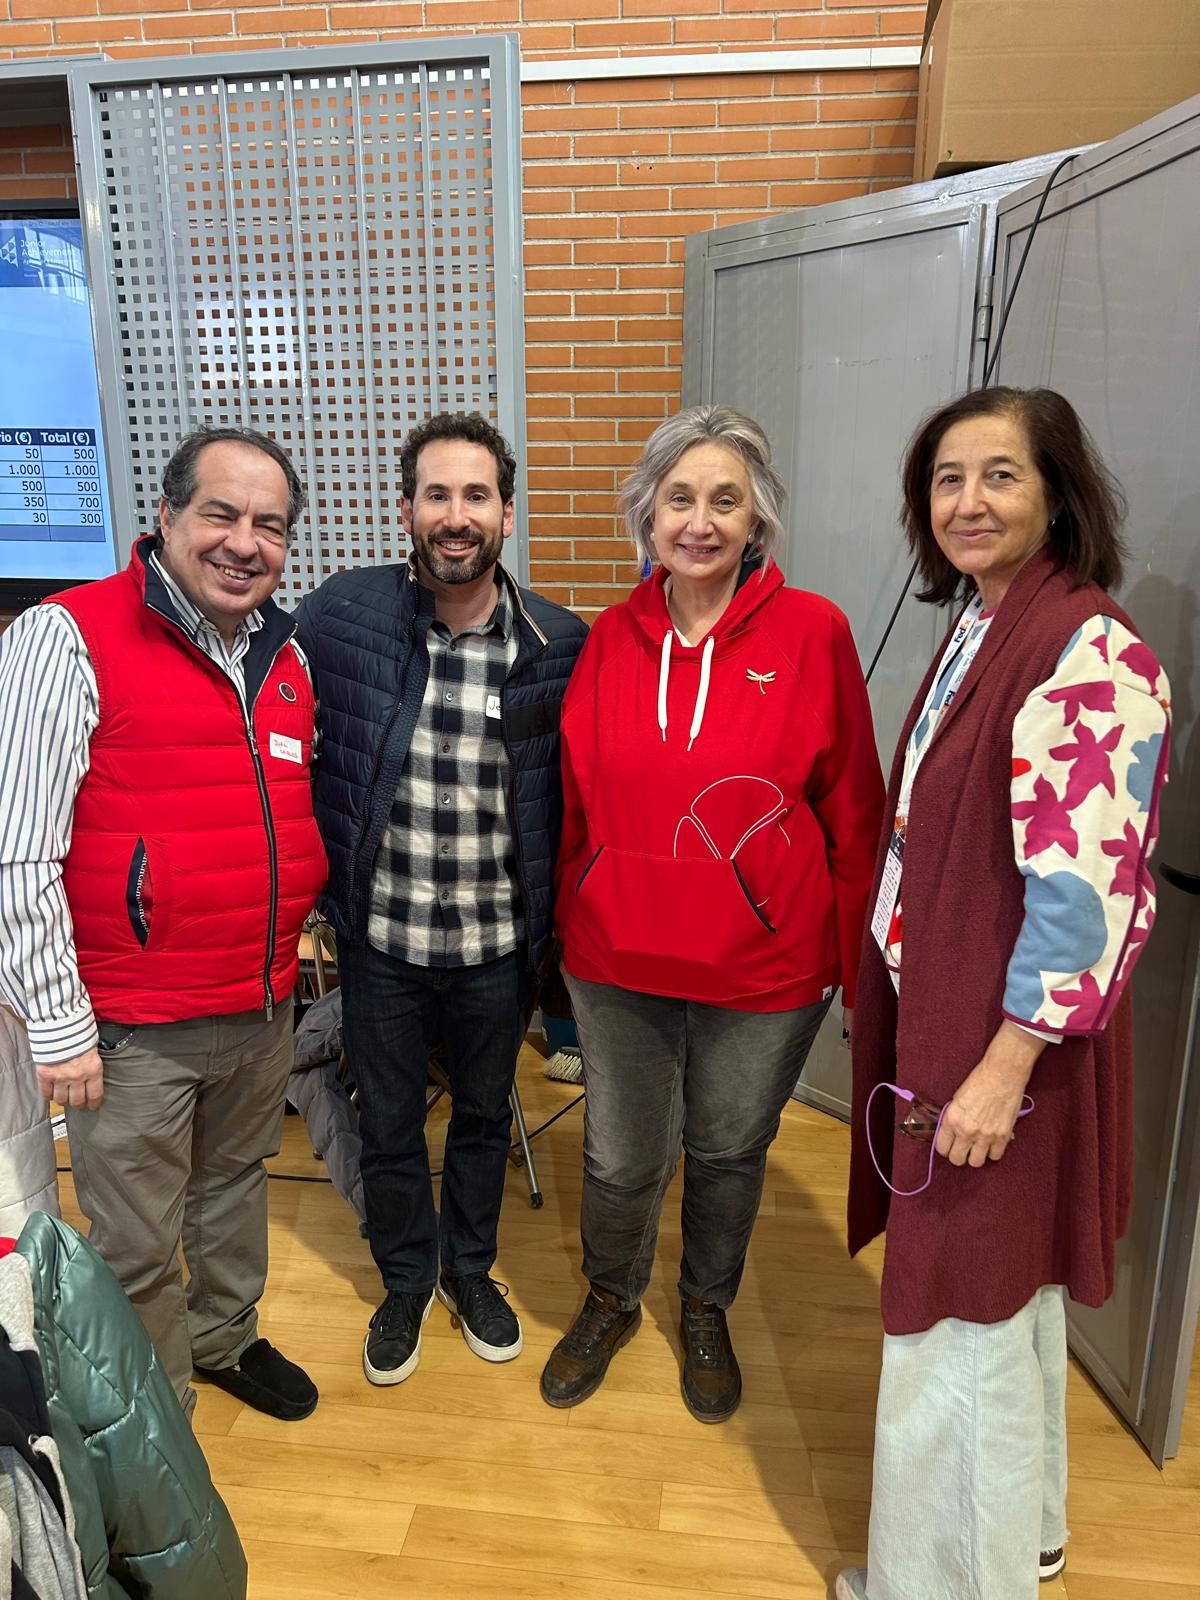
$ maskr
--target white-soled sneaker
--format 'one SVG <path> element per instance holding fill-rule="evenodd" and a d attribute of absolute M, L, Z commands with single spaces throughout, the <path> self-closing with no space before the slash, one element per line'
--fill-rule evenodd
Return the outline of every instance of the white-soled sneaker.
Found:
<path fill-rule="evenodd" d="M 457 1277 L 440 1275 L 436 1290 L 438 1298 L 450 1311 L 459 1324 L 468 1347 L 480 1358 L 493 1363 L 507 1362 L 519 1355 L 523 1347 L 523 1336 L 518 1318 L 506 1301 L 507 1286 L 498 1284 L 484 1272 Z"/>
<path fill-rule="evenodd" d="M 1039 1558 L 1039 1581 L 1044 1583 L 1050 1581 L 1061 1573 L 1065 1567 L 1065 1548 L 1061 1547 L 1054 1550 L 1041 1552 Z"/>
<path fill-rule="evenodd" d="M 846 1569 L 837 1576 L 835 1586 L 835 1600 L 866 1600 L 867 1591 L 866 1587 L 867 1569 Z"/>
<path fill-rule="evenodd" d="M 433 1291 L 426 1296 L 389 1291 L 384 1301 L 372 1316 L 364 1344 L 363 1363 L 365 1375 L 372 1384 L 382 1387 L 397 1384 L 408 1378 L 419 1364 L 422 1329 L 433 1303 Z"/>

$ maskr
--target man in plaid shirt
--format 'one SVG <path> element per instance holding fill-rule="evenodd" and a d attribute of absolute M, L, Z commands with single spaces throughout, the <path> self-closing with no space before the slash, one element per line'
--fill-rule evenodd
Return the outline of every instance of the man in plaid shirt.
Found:
<path fill-rule="evenodd" d="M 337 574 L 302 604 L 297 631 L 312 667 L 323 732 L 315 804 L 332 866 L 326 909 L 337 930 L 346 1045 L 359 1088 L 364 1194 L 370 1243 L 387 1292 L 365 1336 L 364 1370 L 373 1384 L 398 1384 L 419 1364 L 421 1328 L 436 1295 L 457 1316 L 470 1349 L 488 1361 L 512 1360 L 523 1347 L 519 1321 L 491 1276 L 511 1130 L 510 1100 L 516 1063 L 550 933 L 553 865 L 562 807 L 558 760 L 558 707 L 587 629 L 567 611 L 516 585 L 499 562 L 513 523 L 516 462 L 501 435 L 481 416 L 439 415 L 409 433 L 401 453 L 404 525 L 413 543 L 408 565 Z M 423 1125 L 427 1062 L 439 1039 L 445 1047 L 452 1093 L 439 1218 L 435 1210 Z"/>

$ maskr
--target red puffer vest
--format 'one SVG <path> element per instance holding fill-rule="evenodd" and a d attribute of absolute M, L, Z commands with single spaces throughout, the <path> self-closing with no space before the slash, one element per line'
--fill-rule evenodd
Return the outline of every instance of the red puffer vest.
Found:
<path fill-rule="evenodd" d="M 303 664 L 291 644 L 292 618 L 268 601 L 244 662 L 252 736 L 232 680 L 192 644 L 176 620 L 166 588 L 146 562 L 154 541 L 140 540 L 125 573 L 52 598 L 74 617 L 88 649 L 99 687 L 100 723 L 90 742 L 90 767 L 76 799 L 71 847 L 64 864 L 64 884 L 72 915 L 79 970 L 98 1018 L 131 1023 L 159 1023 L 266 1008 L 287 998 L 296 981 L 299 934 L 326 876 L 326 861 L 312 812 L 310 786 L 315 704 Z"/>

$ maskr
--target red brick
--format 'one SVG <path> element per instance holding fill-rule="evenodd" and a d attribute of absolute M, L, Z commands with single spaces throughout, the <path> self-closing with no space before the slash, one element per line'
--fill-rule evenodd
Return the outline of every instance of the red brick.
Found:
<path fill-rule="evenodd" d="M 614 238 L 601 243 L 577 243 L 574 248 L 576 262 L 583 263 L 612 262 L 621 263 L 666 261 L 666 245 L 649 243 L 645 241 L 624 241 Z M 610 219 L 615 232 L 617 225 L 616 217 Z"/>
<path fill-rule="evenodd" d="M 425 24 L 427 28 L 440 30 L 466 28 L 473 32 L 481 27 L 510 26 L 519 21 L 519 0 L 425 0 Z"/>
<path fill-rule="evenodd" d="M 592 104 L 607 103 L 624 108 L 633 101 L 663 100 L 664 94 L 662 83 L 652 79 L 607 79 L 603 80 L 580 80 L 574 86 L 575 104 Z M 527 5 L 532 1 L 526 0 Z"/>
<path fill-rule="evenodd" d="M 660 294 L 637 293 L 633 294 L 581 294 L 576 296 L 575 308 L 578 314 L 587 315 L 613 314 L 618 315 L 645 314 L 661 314 L 665 309 L 664 297 Z"/>
<path fill-rule="evenodd" d="M 545 168 L 538 167 L 526 168 L 524 175 L 525 185 L 543 187 L 560 185 L 568 175 L 574 189 L 585 185 L 603 185 L 616 183 L 618 169 L 615 163 L 598 163 L 572 162 L 568 173 L 564 172 L 563 163 L 548 164 Z"/>
<path fill-rule="evenodd" d="M 867 191 L 864 183 L 843 183 L 818 182 L 803 184 L 776 183 L 772 185 L 772 202 L 782 208 L 828 204 L 861 196 Z"/>
<path fill-rule="evenodd" d="M 61 177 L 73 177 L 75 170 L 72 152 L 64 149 L 59 151 L 31 150 L 24 153 L 24 172 L 29 175 L 43 174 Z"/>
<path fill-rule="evenodd" d="M 573 266 L 569 268 L 535 268 L 526 273 L 525 280 L 528 287 L 535 289 L 610 289 L 616 286 L 616 270 L 606 270 L 596 267 Z"/>
<path fill-rule="evenodd" d="M 776 38 L 779 43 L 800 44 L 812 47 L 821 44 L 843 41 L 854 44 L 865 38 L 876 38 L 876 18 L 874 12 L 846 12 L 839 15 L 823 16 L 806 13 L 798 15 L 781 15 L 776 17 Z"/>
<path fill-rule="evenodd" d="M 619 0 L 523 0 L 523 13 L 525 21 L 556 21 L 577 22 L 583 19 L 614 18 L 619 15 Z"/>
<path fill-rule="evenodd" d="M 522 141 L 522 158 L 524 162 L 540 160 L 561 160 L 572 157 L 572 138 L 565 134 L 552 135 L 544 134 L 534 135 L 526 134 Z"/>
<path fill-rule="evenodd" d="M 605 52 L 620 50 L 624 53 L 672 44 L 673 24 L 671 20 L 632 21 L 624 16 L 614 21 L 577 21 L 575 27 L 575 42 L 579 50 L 601 50 Z"/>
<path fill-rule="evenodd" d="M 712 182 L 716 175 L 715 163 L 708 161 L 682 160 L 651 161 L 643 164 L 630 164 L 621 168 L 621 185 L 654 182 L 672 184 Z"/>
<path fill-rule="evenodd" d="M 719 103 L 728 100 L 761 97 L 771 92 L 771 75 L 762 73 L 723 76 L 703 74 L 678 78 L 675 83 L 676 98 L 714 100 Z"/>
<path fill-rule="evenodd" d="M 798 151 L 816 151 L 837 149 L 868 148 L 871 141 L 871 128 L 865 122 L 845 125 L 819 125 L 794 128 L 778 128 L 771 131 L 770 146 L 773 154 Z"/>
<path fill-rule="evenodd" d="M 528 373 L 525 380 L 527 389 L 558 392 L 590 391 L 594 392 L 613 390 L 617 384 L 615 371 L 586 370 L 574 370 L 563 372 L 540 372 Z"/>
<path fill-rule="evenodd" d="M 789 155 L 785 157 L 756 157 L 723 159 L 719 165 L 720 186 L 716 196 L 724 202 L 727 184 L 750 181 L 769 181 L 773 178 L 811 178 L 816 176 L 816 156 L 800 157 Z"/>
<path fill-rule="evenodd" d="M 718 185 L 679 186 L 671 190 L 671 203 L 674 208 L 692 209 L 712 206 L 718 203 L 724 208 L 753 208 L 766 205 L 769 201 L 765 184 L 752 184 L 731 185 L 722 183 Z"/>
<path fill-rule="evenodd" d="M 97 0 L 53 0 L 52 6 L 45 0 L 10 0 L 10 14 L 13 19 L 23 19 L 46 20 L 48 12 L 56 19 L 72 16 L 95 15 L 98 9 Z"/>
<path fill-rule="evenodd" d="M 777 101 L 758 101 L 738 103 L 722 103 L 718 109 L 719 120 L 722 127 L 745 125 L 761 127 L 781 123 L 816 123 L 818 101 L 814 99 L 799 99 L 786 105 Z"/>
<path fill-rule="evenodd" d="M 670 135 L 666 133 L 643 131 L 638 133 L 622 132 L 588 133 L 577 134 L 574 139 L 574 152 L 580 157 L 610 155 L 626 161 L 632 161 L 639 157 L 665 156 L 669 151 Z"/>
<path fill-rule="evenodd" d="M 693 212 L 658 216 L 637 214 L 622 218 L 620 224 L 621 236 L 630 238 L 639 237 L 655 238 L 670 237 L 706 230 L 715 226 L 714 212 L 700 213 Z"/>
<path fill-rule="evenodd" d="M 701 103 L 691 104 L 661 102 L 653 105 L 645 104 L 620 106 L 619 120 L 621 129 L 703 127 L 713 127 L 717 119 L 716 106 Z"/>
<path fill-rule="evenodd" d="M 612 319 L 587 319 L 574 317 L 555 321 L 526 319 L 526 337 L 528 341 L 543 343 L 594 340 L 613 341 L 616 336 L 616 327 Z"/>
<path fill-rule="evenodd" d="M 569 242 L 532 244 L 527 240 L 524 247 L 524 258 L 527 264 L 549 265 L 558 264 L 570 264 L 572 260 L 572 248 Z"/>
<path fill-rule="evenodd" d="M 542 191 L 525 189 L 523 197 L 523 208 L 526 213 L 554 215 L 569 211 L 572 203 L 572 194 L 568 191 Z"/>
<path fill-rule="evenodd" d="M 901 177 L 906 175 L 911 178 L 913 167 L 912 151 L 904 152 L 875 151 L 863 154 L 823 155 L 819 157 L 820 176 L 825 177 Z"/>
<path fill-rule="evenodd" d="M 67 142 L 67 129 L 65 124 L 58 123 L 28 125 L 0 126 L 0 149 L 21 149 L 63 147 Z"/>
<path fill-rule="evenodd" d="M 611 585 L 614 579 L 613 563 L 586 563 L 578 561 L 559 563 L 534 560 L 531 566 L 531 580 L 536 589 L 545 583 L 595 583 Z"/>
<path fill-rule="evenodd" d="M 330 25 L 333 30 L 374 30 L 405 27 L 419 27 L 423 21 L 421 0 L 408 0 L 408 3 L 360 4 L 332 5 L 329 11 Z"/>
<path fill-rule="evenodd" d="M 289 6 L 285 12 L 282 7 L 269 11 L 239 11 L 237 21 L 239 35 L 246 37 L 273 34 L 283 27 L 290 31 L 313 32 L 324 31 L 326 24 L 326 12 L 322 9 L 295 9 Z"/>
<path fill-rule="evenodd" d="M 89 43 L 108 43 L 124 39 L 141 39 L 140 21 L 135 18 L 96 18 L 61 22 L 56 25 L 55 33 L 59 44 Z M 0 30 L 0 43 L 6 37 Z M 50 30 L 47 25 L 47 38 Z"/>
<path fill-rule="evenodd" d="M 733 25 L 729 16 L 719 17 L 680 17 L 675 24 L 675 43 L 682 45 L 728 45 L 731 32 L 736 32 L 738 45 L 750 46 L 756 43 L 773 42 L 775 35 L 775 18 L 768 16 L 742 16 Z"/>
<path fill-rule="evenodd" d="M 650 394 L 618 395 L 580 395 L 575 403 L 576 414 L 580 416 L 597 417 L 615 416 L 620 417 L 653 417 L 661 419 L 667 415 L 667 402 L 659 396 Z M 678 381 L 674 392 L 678 394 Z"/>
<path fill-rule="evenodd" d="M 230 12 L 197 12 L 177 16 L 147 17 L 142 25 L 147 40 L 174 38 L 187 38 L 218 35 L 227 36 L 232 32 L 234 15 Z"/>
<path fill-rule="evenodd" d="M 672 155 L 708 153 L 719 154 L 765 152 L 771 147 L 772 138 L 780 131 L 766 128 L 737 127 L 728 129 L 693 132 L 677 132 L 672 135 Z"/>
<path fill-rule="evenodd" d="M 878 149 L 900 149 L 913 150 L 915 144 L 916 128 L 915 122 L 877 123 L 871 131 L 872 135 L 872 147 Z"/>
<path fill-rule="evenodd" d="M 612 108 L 600 106 L 524 106 L 522 117 L 523 125 L 526 132 L 590 129 L 607 129 L 613 125 Z M 535 85 L 526 87 L 542 87 Z"/>
<path fill-rule="evenodd" d="M 525 408 L 528 416 L 570 416 L 572 411 L 572 401 L 569 396 L 553 394 L 541 394 L 537 395 L 525 395 Z"/>
<path fill-rule="evenodd" d="M 547 237 L 568 240 L 615 240 L 617 226 L 616 217 L 599 215 L 548 217 L 537 222 L 535 227 L 531 227 L 530 219 L 526 218 L 525 233 L 527 238 Z M 598 260 L 611 259 L 607 253 L 594 258 Z M 575 260 L 580 260 L 577 250 Z"/>
<path fill-rule="evenodd" d="M 620 269 L 621 288 L 640 289 L 660 287 L 673 287 L 681 283 L 681 274 L 678 268 L 669 265 L 661 267 L 645 266 L 628 266 Z M 664 314 L 670 311 L 669 304 L 664 307 Z M 635 297 L 626 295 L 626 301 Z M 637 299 L 647 298 L 638 294 Z"/>
<path fill-rule="evenodd" d="M 577 209 L 582 213 L 666 209 L 670 201 L 671 191 L 665 188 L 650 188 L 644 189 L 625 187 L 619 190 L 607 189 L 593 191 L 581 190 L 576 193 L 575 202 Z"/>
<path fill-rule="evenodd" d="M 862 96 L 856 95 L 848 97 L 823 97 L 820 102 L 820 122 L 861 121 L 884 121 L 916 118 L 917 110 L 916 95 L 878 95 Z"/>

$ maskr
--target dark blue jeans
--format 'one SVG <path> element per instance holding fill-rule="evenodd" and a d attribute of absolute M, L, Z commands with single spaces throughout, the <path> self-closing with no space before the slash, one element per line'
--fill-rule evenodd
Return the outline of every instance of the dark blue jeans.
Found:
<path fill-rule="evenodd" d="M 494 1262 L 512 1120 L 510 1101 L 517 1056 L 527 1023 L 530 985 L 524 948 L 494 961 L 471 967 L 429 968 L 410 964 L 365 945 L 339 951 L 345 1046 L 359 1092 L 363 1187 L 370 1247 L 387 1290 L 426 1295 L 435 1284 L 439 1268 L 451 1277 L 489 1270 Z M 451 1090 L 451 1114 L 445 1149 L 440 1219 L 435 1208 L 424 1128 L 428 1060 L 437 1040 L 444 1044 Z"/>

